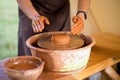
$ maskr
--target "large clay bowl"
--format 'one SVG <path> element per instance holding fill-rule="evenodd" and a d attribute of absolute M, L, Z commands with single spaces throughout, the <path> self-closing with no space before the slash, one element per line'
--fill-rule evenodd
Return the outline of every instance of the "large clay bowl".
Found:
<path fill-rule="evenodd" d="M 49 32 L 45 33 L 41 33 L 33 36 L 28 39 L 26 43 L 27 45 L 30 49 L 33 56 L 36 56 L 40 58 L 44 61 L 45 61 L 46 65 L 45 63 L 45 70 L 57 72 L 63 72 L 61 73 L 68 72 L 69 72 L 82 69 L 82 68 L 87 66 L 87 64 L 91 50 L 91 48 L 95 43 L 94 39 L 93 38 L 89 36 L 82 35 L 78 36 L 81 37 L 84 41 L 84 46 L 81 47 L 76 49 L 62 50 L 48 50 L 37 46 L 36 44 L 38 40 L 44 36 L 52 34 L 57 34 L 55 33 L 64 34 L 62 33 L 72 34 L 69 32 Z"/>
<path fill-rule="evenodd" d="M 4 70 L 7 75 L 13 80 L 36 80 L 43 70 L 44 64 L 43 60 L 42 62 L 41 59 L 33 56 L 18 56 L 20 57 L 16 57 L 8 59 L 5 63 L 4 61 Z"/>

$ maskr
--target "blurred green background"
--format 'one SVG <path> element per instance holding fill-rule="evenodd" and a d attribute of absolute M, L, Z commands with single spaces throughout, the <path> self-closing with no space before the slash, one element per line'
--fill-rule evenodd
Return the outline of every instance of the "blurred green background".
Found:
<path fill-rule="evenodd" d="M 8 1 L 4 0 L 0 0 L 0 59 L 1 59 L 9 57 L 16 56 L 17 54 L 17 36 L 18 32 L 17 34 L 18 28 L 18 12 L 17 7 L 18 9 L 17 5 L 18 7 L 16 0 L 6 0 Z"/>

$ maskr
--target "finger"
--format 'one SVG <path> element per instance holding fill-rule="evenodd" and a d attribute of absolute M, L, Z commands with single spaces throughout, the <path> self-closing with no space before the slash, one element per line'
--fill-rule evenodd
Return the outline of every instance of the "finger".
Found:
<path fill-rule="evenodd" d="M 35 34 L 37 32 L 35 26 L 36 28 L 36 25 L 34 21 L 32 21 L 32 27 Z"/>
<path fill-rule="evenodd" d="M 84 29 L 83 28 L 84 25 L 83 24 L 79 24 L 75 26 L 71 29 L 76 30 Z"/>
<path fill-rule="evenodd" d="M 72 25 L 71 29 L 76 28 L 74 27 L 78 25 L 82 23 L 79 21 L 77 23 L 73 24 L 73 27 Z"/>
<path fill-rule="evenodd" d="M 75 15 L 72 20 L 75 24 L 76 22 L 77 21 Z"/>
<path fill-rule="evenodd" d="M 82 24 L 76 24 L 78 25 L 74 26 L 73 27 L 71 30 L 71 31 L 73 34 L 77 34 L 81 32 L 83 29 L 84 25 Z"/>
<path fill-rule="evenodd" d="M 36 26 L 32 23 L 32 27 L 34 32 L 36 32 L 34 27 Z"/>
<path fill-rule="evenodd" d="M 43 21 L 39 20 L 39 23 L 40 27 L 39 25 L 40 32 L 45 28 L 42 26 L 42 22 Z"/>
<path fill-rule="evenodd" d="M 74 23 L 75 23 L 81 20 L 81 18 L 77 16 L 74 16 L 72 20 Z"/>
<path fill-rule="evenodd" d="M 43 30 L 44 28 L 44 23 L 45 17 L 43 16 L 42 15 L 40 19 L 39 22 L 40 20 L 40 24 L 42 28 Z"/>
<path fill-rule="evenodd" d="M 37 24 L 34 20 L 33 22 L 35 31 L 35 33 L 38 33 L 39 31 Z"/>
<path fill-rule="evenodd" d="M 75 26 L 79 24 L 84 24 L 83 20 L 78 18 L 77 21 L 73 26 Z"/>
<path fill-rule="evenodd" d="M 40 20 L 36 20 L 37 29 L 39 29 L 36 31 L 40 32 L 44 29 L 42 29 L 41 21 Z"/>
<path fill-rule="evenodd" d="M 48 19 L 48 18 L 45 17 L 45 23 L 49 25 L 50 23 Z"/>
<path fill-rule="evenodd" d="M 78 26 L 74 26 L 74 28 L 70 31 L 75 31 L 73 32 L 78 31 L 79 31 L 83 29 L 83 25 L 81 24 L 76 25 Z"/>
<path fill-rule="evenodd" d="M 44 22 L 42 21 L 40 23 L 43 31 L 44 28 Z"/>
<path fill-rule="evenodd" d="M 71 31 L 74 35 L 78 34 L 77 35 L 82 31 L 84 27 L 84 23 L 83 19 L 82 19 L 78 17 L 76 17 L 77 19 L 76 18 L 77 22 L 78 23 L 76 23 L 71 27 Z"/>
<path fill-rule="evenodd" d="M 77 29 L 75 29 L 72 31 L 71 32 L 75 35 L 80 33 L 83 29 L 81 28 Z"/>

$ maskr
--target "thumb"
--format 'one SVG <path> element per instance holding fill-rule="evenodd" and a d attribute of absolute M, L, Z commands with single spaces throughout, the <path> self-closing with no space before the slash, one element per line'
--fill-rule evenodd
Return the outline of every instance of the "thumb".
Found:
<path fill-rule="evenodd" d="M 75 15 L 72 19 L 73 23 L 76 23 L 77 22 L 76 18 L 77 19 Z"/>
<path fill-rule="evenodd" d="M 45 23 L 49 25 L 50 23 L 48 19 L 48 18 L 45 17 Z"/>

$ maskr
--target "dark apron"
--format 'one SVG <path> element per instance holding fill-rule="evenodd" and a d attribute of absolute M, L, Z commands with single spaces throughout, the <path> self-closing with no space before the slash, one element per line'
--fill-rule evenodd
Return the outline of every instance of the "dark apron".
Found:
<path fill-rule="evenodd" d="M 49 19 L 50 23 L 50 25 L 45 25 L 45 30 L 44 28 L 43 32 L 56 31 L 69 31 L 70 29 L 70 12 L 69 8 L 70 8 L 69 4 L 69 0 L 31 0 L 32 3 L 35 8 L 39 13 L 40 15 L 44 15 L 45 16 Z M 30 37 L 36 34 L 34 33 L 31 25 L 31 20 L 22 12 L 23 11 L 19 9 L 19 23 L 18 38 L 18 54 L 19 56 L 24 55 L 31 55 L 30 49 L 26 46 L 26 40 Z"/>

